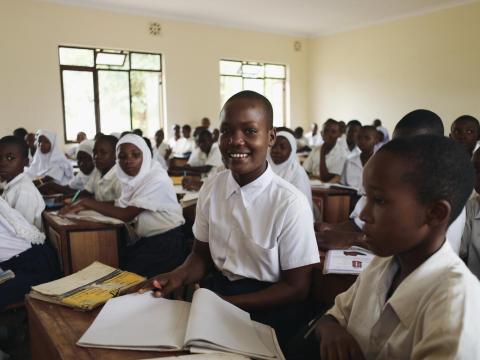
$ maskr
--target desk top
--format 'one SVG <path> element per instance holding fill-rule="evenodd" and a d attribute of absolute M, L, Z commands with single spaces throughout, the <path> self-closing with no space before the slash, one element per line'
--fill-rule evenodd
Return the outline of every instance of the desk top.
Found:
<path fill-rule="evenodd" d="M 49 354 L 52 358 L 83 360 L 91 360 L 95 359 L 114 360 L 145 359 L 168 356 L 177 355 L 181 353 L 145 351 L 121 350 L 77 347 L 76 343 L 93 321 L 100 310 L 98 309 L 88 312 L 80 312 L 58 305 L 48 303 L 33 299 L 27 295 L 25 303 L 29 314 L 29 322 L 30 330 L 35 333 L 30 336 L 44 339 L 47 343 L 42 343 L 42 348 L 49 349 L 55 349 L 56 354 Z"/>
<path fill-rule="evenodd" d="M 86 231 L 95 230 L 102 230 L 106 229 L 119 228 L 123 227 L 123 224 L 114 224 L 89 221 L 73 219 L 64 218 L 57 215 L 51 212 L 44 211 L 43 214 L 44 221 L 49 225 L 55 227 L 61 227 L 65 229 L 70 231 L 81 230 L 88 230 Z"/>

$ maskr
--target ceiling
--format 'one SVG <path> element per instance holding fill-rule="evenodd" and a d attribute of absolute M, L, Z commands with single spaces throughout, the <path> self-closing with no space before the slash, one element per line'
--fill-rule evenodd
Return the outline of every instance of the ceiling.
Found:
<path fill-rule="evenodd" d="M 170 19 L 259 31 L 287 34 L 298 36 L 317 36 L 354 29 L 406 17 L 418 15 L 446 8 L 473 2 L 479 0 L 240 0 L 104 0 L 43 0 L 60 4 L 82 6 L 145 15 L 162 19 Z"/>

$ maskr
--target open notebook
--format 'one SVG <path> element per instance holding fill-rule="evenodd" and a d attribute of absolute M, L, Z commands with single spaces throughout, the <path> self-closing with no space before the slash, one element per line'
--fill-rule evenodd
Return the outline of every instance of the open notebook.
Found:
<path fill-rule="evenodd" d="M 284 359 L 278 344 L 274 330 L 269 326 L 252 321 L 248 313 L 223 300 L 219 296 L 207 289 L 199 289 L 194 294 L 191 304 L 183 301 L 154 298 L 151 293 L 126 295 L 109 300 L 91 325 L 79 340 L 76 345 L 87 347 L 162 351 L 189 350 L 194 353 L 228 352 L 243 355 L 257 359 Z"/>
<path fill-rule="evenodd" d="M 326 255 L 323 273 L 326 274 L 332 273 L 337 274 L 347 274 L 358 275 L 367 267 L 374 257 L 374 255 L 370 250 L 355 246 L 349 247 L 351 248 L 340 250 L 329 250 Z"/>

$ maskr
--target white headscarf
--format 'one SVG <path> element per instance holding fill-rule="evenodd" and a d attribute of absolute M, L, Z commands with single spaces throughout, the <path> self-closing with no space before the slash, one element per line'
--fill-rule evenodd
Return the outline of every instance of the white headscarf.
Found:
<path fill-rule="evenodd" d="M 50 176 L 60 184 L 63 185 L 67 184 L 73 177 L 73 169 L 70 163 L 66 158 L 59 146 L 56 134 L 54 132 L 47 130 L 38 130 L 37 135 L 37 139 L 42 135 L 46 137 L 51 144 L 51 150 L 46 154 L 42 153 L 40 147 L 36 151 L 31 164 L 27 171 L 28 174 L 32 177 Z M 60 168 L 62 176 L 57 175 Z"/>
<path fill-rule="evenodd" d="M 90 155 L 92 158 L 93 160 L 93 149 L 95 142 L 94 140 L 87 140 L 89 139 L 82 141 L 79 145 L 77 149 L 76 154 L 78 157 L 78 152 L 82 151 Z"/>
<path fill-rule="evenodd" d="M 11 228 L 15 234 L 20 238 L 32 244 L 43 244 L 45 239 L 45 235 L 41 232 L 33 225 L 28 222 L 17 210 L 9 206 L 9 205 L 4 199 L 0 197 L 0 224 L 2 224 L 8 228 Z"/>
<path fill-rule="evenodd" d="M 291 147 L 291 152 L 287 160 L 280 164 L 275 164 L 272 159 L 269 152 L 267 157 L 273 171 L 278 175 L 287 181 L 291 182 L 301 168 L 301 166 L 298 160 L 296 152 L 297 149 L 296 140 L 293 135 L 288 132 L 284 131 L 277 132 L 277 137 L 285 137 L 288 141 Z"/>

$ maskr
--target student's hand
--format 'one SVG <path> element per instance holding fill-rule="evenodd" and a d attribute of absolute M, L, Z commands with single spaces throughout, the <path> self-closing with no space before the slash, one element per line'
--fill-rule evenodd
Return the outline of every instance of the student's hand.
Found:
<path fill-rule="evenodd" d="M 76 201 L 74 204 L 71 204 L 64 207 L 59 211 L 59 215 L 64 215 L 68 213 L 77 213 L 80 211 L 88 209 L 87 204 L 88 200 L 91 200 L 87 198 Z"/>
<path fill-rule="evenodd" d="M 165 153 L 165 157 L 164 155 L 165 160 L 168 160 L 170 157 L 172 153 L 172 149 L 170 148 L 168 148 Z"/>
<path fill-rule="evenodd" d="M 323 224 L 315 224 L 316 231 L 315 233 L 318 247 L 322 250 L 339 249 L 343 249 L 348 248 L 352 246 L 356 237 L 358 237 L 358 233 L 338 231 L 334 230 L 332 224 L 321 223 Z"/>
<path fill-rule="evenodd" d="M 173 271 L 168 273 L 161 274 L 157 276 L 150 279 L 145 287 L 139 290 L 139 293 L 143 293 L 152 290 L 154 297 L 165 297 L 174 291 L 186 284 L 187 275 L 183 269 L 178 268 Z"/>
<path fill-rule="evenodd" d="M 320 358 L 323 360 L 365 360 L 365 358 L 360 347 L 354 337 L 343 327 L 334 321 L 320 321 L 316 329 L 316 334 L 320 341 Z"/>

